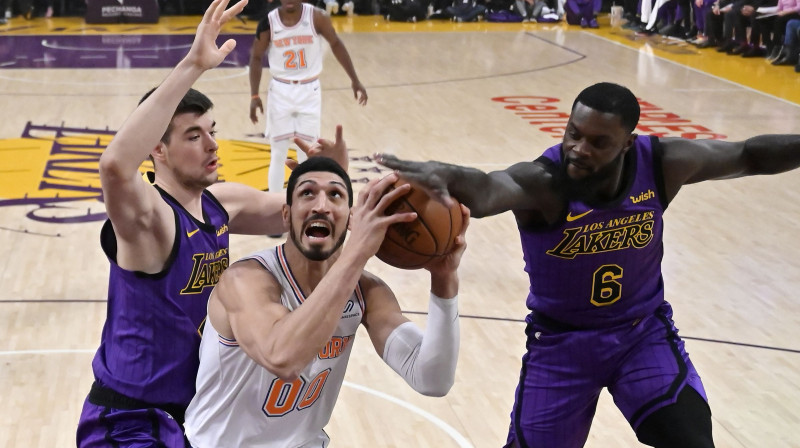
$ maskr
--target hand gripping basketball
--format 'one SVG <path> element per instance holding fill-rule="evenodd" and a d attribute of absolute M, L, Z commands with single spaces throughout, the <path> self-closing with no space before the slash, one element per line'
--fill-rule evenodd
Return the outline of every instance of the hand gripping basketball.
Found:
<path fill-rule="evenodd" d="M 417 212 L 417 218 L 413 221 L 396 223 L 389 226 L 382 244 L 376 255 L 381 260 L 393 266 L 404 269 L 419 269 L 434 259 L 448 254 L 453 250 L 456 238 L 461 233 L 463 222 L 461 206 L 456 200 L 449 207 L 429 197 L 422 189 L 412 186 L 410 192 L 394 201 L 387 209 L 387 214 L 402 212 Z M 395 182 L 391 189 L 409 183 L 402 179 Z"/>

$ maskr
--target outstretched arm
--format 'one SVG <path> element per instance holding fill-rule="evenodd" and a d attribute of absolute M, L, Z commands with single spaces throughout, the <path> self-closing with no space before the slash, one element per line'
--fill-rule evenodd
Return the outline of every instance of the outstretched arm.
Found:
<path fill-rule="evenodd" d="M 427 191 L 431 196 L 450 206 L 452 196 L 469 208 L 472 216 L 478 218 L 494 215 L 510 210 L 521 211 L 541 210 L 545 207 L 544 200 L 553 196 L 551 186 L 551 177 L 543 165 L 533 162 L 524 162 L 518 163 L 504 170 L 486 173 L 477 169 L 434 161 L 424 162 L 417 162 L 402 160 L 388 154 L 375 154 L 378 163 L 394 170 L 403 178 Z"/>
<path fill-rule="evenodd" d="M 315 28 L 328 42 L 334 55 L 347 74 L 351 81 L 351 85 L 355 98 L 360 105 L 366 105 L 368 97 L 366 90 L 359 80 L 349 54 L 345 46 L 336 33 L 334 29 L 330 18 L 327 14 L 320 10 L 314 10 L 314 24 Z"/>
<path fill-rule="evenodd" d="M 453 385 L 460 343 L 460 332 L 458 314 L 458 293 L 459 283 L 457 269 L 466 246 L 465 234 L 469 219 L 469 210 L 462 205 L 463 220 L 464 224 L 451 253 L 433 261 L 426 266 L 431 275 L 431 294 L 426 328 L 424 332 L 404 316 L 393 293 L 383 282 L 375 278 L 371 288 L 366 288 L 367 311 L 364 322 L 376 351 L 392 369 L 404 378 L 409 385 L 421 394 L 432 396 L 445 396 Z"/>
<path fill-rule="evenodd" d="M 713 140 L 689 140 L 677 138 L 668 138 L 662 139 L 663 150 L 663 169 L 668 199 L 672 200 L 682 185 L 710 180 L 743 177 L 753 175 L 775 174 L 800 168 L 800 135 L 759 135 L 740 142 L 729 142 Z"/>
<path fill-rule="evenodd" d="M 181 99 L 203 72 L 217 66 L 235 48 L 235 41 L 229 40 L 218 48 L 215 42 L 222 25 L 241 11 L 247 1 L 241 2 L 225 11 L 228 0 L 215 0 L 209 7 L 197 29 L 195 39 L 187 55 L 148 98 L 137 107 L 122 126 L 101 156 L 99 164 L 101 181 L 107 213 L 113 224 L 116 235 L 122 243 L 134 247 L 145 245 L 158 248 L 170 248 L 174 234 L 174 221 L 169 208 L 160 198 L 157 192 L 143 182 L 138 171 L 140 165 L 159 144 Z M 159 270 L 159 255 L 148 256 L 157 252 L 143 249 L 144 257 L 137 261 L 137 265 L 123 267 L 151 272 Z"/>

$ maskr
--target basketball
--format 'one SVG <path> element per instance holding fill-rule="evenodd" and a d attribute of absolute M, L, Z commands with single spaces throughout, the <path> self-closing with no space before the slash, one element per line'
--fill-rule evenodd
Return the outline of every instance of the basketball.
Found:
<path fill-rule="evenodd" d="M 417 218 L 410 222 L 395 223 L 388 228 L 385 238 L 376 255 L 382 261 L 392 266 L 403 269 L 419 269 L 431 260 L 449 253 L 453 249 L 455 241 L 462 228 L 462 215 L 460 206 L 457 202 L 449 208 L 443 204 L 431 198 L 423 190 L 413 187 L 409 193 L 399 198 L 387 208 L 386 214 L 409 212 L 417 212 Z M 401 179 L 393 184 L 392 189 L 408 183 Z"/>

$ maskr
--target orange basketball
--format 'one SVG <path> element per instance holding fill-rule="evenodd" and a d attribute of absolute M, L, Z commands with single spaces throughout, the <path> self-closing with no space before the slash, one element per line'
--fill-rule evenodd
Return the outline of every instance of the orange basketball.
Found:
<path fill-rule="evenodd" d="M 387 214 L 416 211 L 417 217 L 414 221 L 393 224 L 388 229 L 384 240 L 376 255 L 379 259 L 392 266 L 404 269 L 418 269 L 433 259 L 451 253 L 456 239 L 462 228 L 462 216 L 460 206 L 457 202 L 449 208 L 428 196 L 423 190 L 412 187 L 409 193 L 399 198 L 387 208 Z M 408 182 L 399 179 L 392 188 L 400 187 Z"/>

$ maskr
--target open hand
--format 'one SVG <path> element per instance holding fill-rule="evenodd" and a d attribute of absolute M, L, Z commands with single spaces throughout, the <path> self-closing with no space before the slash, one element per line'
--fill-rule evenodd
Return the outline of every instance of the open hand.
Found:
<path fill-rule="evenodd" d="M 399 177 L 404 179 L 423 190 L 431 197 L 449 207 L 454 203 L 449 193 L 447 181 L 444 177 L 447 168 L 445 164 L 438 162 L 415 162 L 402 160 L 392 155 L 379 153 L 374 156 L 377 163 L 387 167 L 396 171 Z"/>
<path fill-rule="evenodd" d="M 349 162 L 348 151 L 343 136 L 343 130 L 341 125 L 336 125 L 335 139 L 334 143 L 329 140 L 321 138 L 313 143 L 308 142 L 296 137 L 294 138 L 294 142 L 309 158 L 319 156 L 328 157 L 334 160 L 346 171 L 349 169 Z M 286 165 L 292 170 L 297 166 L 297 162 L 287 158 Z"/>
<path fill-rule="evenodd" d="M 248 0 L 243 0 L 226 10 L 229 0 L 214 0 L 207 9 L 197 30 L 195 38 L 186 59 L 194 65 L 203 70 L 208 70 L 219 65 L 235 47 L 236 43 L 234 39 L 229 39 L 217 48 L 216 41 L 219 35 L 222 25 L 240 13 L 247 4 Z"/>
<path fill-rule="evenodd" d="M 349 226 L 350 234 L 347 246 L 354 247 L 366 256 L 371 257 L 378 251 L 385 237 L 386 231 L 390 225 L 401 222 L 410 222 L 417 218 L 417 212 L 409 212 L 386 214 L 386 209 L 398 199 L 410 191 L 411 186 L 406 184 L 386 192 L 398 179 L 397 175 L 393 173 L 379 179 L 373 179 L 360 191 L 357 204 L 352 208 Z"/>

